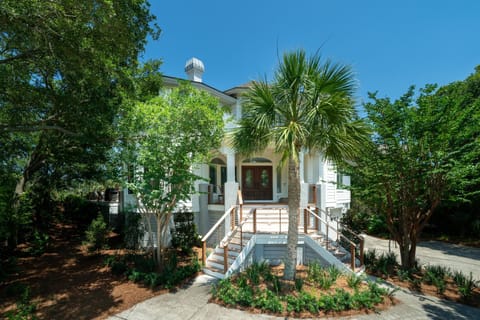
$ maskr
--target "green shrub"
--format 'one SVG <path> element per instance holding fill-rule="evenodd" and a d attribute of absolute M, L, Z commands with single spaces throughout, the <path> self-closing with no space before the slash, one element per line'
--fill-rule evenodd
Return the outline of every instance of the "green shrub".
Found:
<path fill-rule="evenodd" d="M 302 292 L 304 281 L 302 278 L 296 278 L 295 281 L 295 287 L 296 291 L 300 292 L 301 290 Z"/>
<path fill-rule="evenodd" d="M 283 306 L 278 296 L 274 294 L 271 290 L 266 289 L 261 291 L 254 297 L 254 303 L 253 301 L 254 306 L 266 311 L 270 311 L 274 313 L 279 313 L 283 312 Z"/>
<path fill-rule="evenodd" d="M 30 290 L 28 286 L 24 290 L 21 298 L 16 304 L 16 309 L 8 312 L 7 317 L 8 320 L 36 320 L 37 318 L 35 314 L 37 308 L 35 304 L 30 301 Z"/>
<path fill-rule="evenodd" d="M 330 265 L 327 269 L 327 273 L 328 273 L 333 282 L 335 282 L 342 273 L 336 266 L 332 265 Z"/>
<path fill-rule="evenodd" d="M 262 277 L 265 281 L 270 282 L 274 281 L 274 277 L 275 278 L 270 269 L 270 267 L 267 261 L 264 261 L 260 263 L 254 263 L 249 266 L 245 269 L 245 274 L 252 284 L 257 285 L 259 284 Z"/>
<path fill-rule="evenodd" d="M 232 306 L 236 304 L 237 289 L 235 288 L 231 282 L 230 278 L 220 280 L 217 284 L 212 287 L 212 296 L 222 301 L 227 305 L 231 305 Z"/>
<path fill-rule="evenodd" d="M 112 274 L 117 275 L 122 275 L 126 273 L 128 269 L 128 267 L 124 257 L 122 256 L 107 256 L 104 261 L 104 262 L 106 266 L 110 267 Z"/>
<path fill-rule="evenodd" d="M 374 269 L 376 272 L 380 272 L 384 275 L 387 276 L 392 274 L 397 264 L 396 258 L 396 254 L 393 252 L 389 252 L 387 253 L 383 253 L 378 257 L 376 262 L 375 263 Z"/>
<path fill-rule="evenodd" d="M 455 281 L 458 287 L 459 292 L 463 299 L 467 300 L 468 299 L 472 297 L 474 289 L 478 286 L 478 281 L 474 280 L 473 276 L 471 271 L 470 274 L 468 278 L 464 276 L 460 277 L 456 280 Z"/>
<path fill-rule="evenodd" d="M 449 268 L 447 267 L 436 265 L 429 265 L 425 266 L 425 272 L 427 272 L 434 276 L 435 277 L 440 279 L 444 279 L 446 276 L 451 274 L 451 272 Z"/>
<path fill-rule="evenodd" d="M 313 296 L 306 292 L 300 292 L 298 296 L 288 295 L 284 298 L 287 303 L 286 308 L 288 312 L 295 312 L 299 313 L 301 312 L 308 311 L 314 314 L 318 313 L 319 309 L 317 299 Z"/>
<path fill-rule="evenodd" d="M 139 249 L 140 245 L 141 238 L 145 231 L 143 226 L 141 223 L 141 214 L 131 211 L 125 213 L 125 221 L 122 233 L 123 237 L 123 241 L 127 249 Z"/>
<path fill-rule="evenodd" d="M 359 276 L 358 276 L 354 273 L 352 273 L 347 276 L 347 283 L 350 288 L 357 290 L 363 280 L 363 278 Z"/>
<path fill-rule="evenodd" d="M 201 246 L 199 234 L 198 234 L 194 220 L 194 212 L 183 211 L 175 213 L 174 218 L 175 224 L 175 228 L 172 232 L 172 247 L 179 248 L 183 251 L 188 253 L 188 254 L 192 253 L 192 248 L 195 246 Z"/>
<path fill-rule="evenodd" d="M 248 286 L 238 287 L 236 298 L 236 303 L 242 306 L 246 306 L 247 307 L 252 305 L 253 304 L 254 292 L 252 288 Z"/>
<path fill-rule="evenodd" d="M 49 236 L 47 234 L 39 232 L 40 231 L 35 230 L 33 234 L 33 237 L 31 242 L 31 246 L 29 249 L 29 253 L 35 256 L 39 256 L 46 252 L 49 240 Z"/>
<path fill-rule="evenodd" d="M 98 214 L 97 218 L 92 221 L 85 233 L 86 237 L 85 243 L 89 248 L 89 250 L 94 251 L 105 247 L 106 243 L 107 236 L 109 232 L 107 225 L 105 222 L 102 214 Z"/>
<path fill-rule="evenodd" d="M 364 263 L 367 269 L 373 271 L 377 258 L 377 253 L 375 249 L 371 249 L 373 250 L 368 250 L 364 252 Z"/>
<path fill-rule="evenodd" d="M 397 275 L 399 279 L 399 280 L 404 281 L 409 281 L 411 280 L 411 276 L 412 274 L 410 270 L 397 269 Z"/>
<path fill-rule="evenodd" d="M 332 266 L 327 269 L 324 268 L 317 263 L 311 263 L 308 268 L 307 279 L 317 285 L 321 288 L 326 290 L 330 288 L 335 282 L 338 277 L 341 273 L 336 267 Z"/>

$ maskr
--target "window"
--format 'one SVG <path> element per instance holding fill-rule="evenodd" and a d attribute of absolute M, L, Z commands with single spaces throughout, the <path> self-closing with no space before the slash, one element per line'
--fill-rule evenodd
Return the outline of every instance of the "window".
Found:
<path fill-rule="evenodd" d="M 347 186 L 350 186 L 350 176 L 341 173 L 337 173 L 337 189 L 343 189 Z"/>
<path fill-rule="evenodd" d="M 271 163 L 273 162 L 268 159 L 259 157 L 256 157 L 254 158 L 245 159 L 243 162 L 244 163 Z"/>
<path fill-rule="evenodd" d="M 216 166 L 212 165 L 210 165 L 209 168 L 209 172 L 210 184 L 216 185 L 217 183 L 217 173 Z"/>

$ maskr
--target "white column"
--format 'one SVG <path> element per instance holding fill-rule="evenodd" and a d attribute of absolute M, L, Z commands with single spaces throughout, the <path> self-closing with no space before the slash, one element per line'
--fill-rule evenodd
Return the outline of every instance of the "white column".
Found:
<path fill-rule="evenodd" d="M 308 204 L 308 183 L 305 183 L 304 174 L 304 161 L 305 155 L 303 151 L 299 153 L 299 158 L 300 188 L 300 205 L 301 209 L 306 208 Z M 301 215 L 301 219 L 303 219 L 303 215 Z"/>
<path fill-rule="evenodd" d="M 303 183 L 304 181 L 304 152 L 302 151 L 300 152 L 299 153 L 299 163 L 300 179 L 300 183 Z"/>
<path fill-rule="evenodd" d="M 235 153 L 232 151 L 226 154 L 227 160 L 227 182 L 235 182 Z"/>
<path fill-rule="evenodd" d="M 226 154 L 227 162 L 227 180 L 225 184 L 225 188 L 224 192 L 225 192 L 224 198 L 225 210 L 228 210 L 231 206 L 235 206 L 237 203 L 237 198 L 238 184 L 235 180 L 235 154 L 233 150 L 229 148 L 226 148 L 222 151 L 226 151 L 223 153 Z M 225 223 L 225 234 L 228 234 L 230 227 L 230 216 L 227 216 Z"/>
<path fill-rule="evenodd" d="M 236 119 L 237 121 L 241 120 L 242 116 L 242 109 L 241 98 L 238 98 L 236 102 Z"/>

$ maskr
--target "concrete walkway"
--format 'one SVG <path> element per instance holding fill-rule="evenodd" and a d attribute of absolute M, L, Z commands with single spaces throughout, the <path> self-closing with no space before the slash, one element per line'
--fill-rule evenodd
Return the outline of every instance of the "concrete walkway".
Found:
<path fill-rule="evenodd" d="M 206 319 L 211 320 L 276 319 L 286 319 L 260 314 L 253 314 L 246 312 L 222 307 L 215 304 L 208 303 L 210 288 L 216 279 L 202 274 L 190 284 L 174 293 L 161 295 L 142 302 L 127 310 L 107 319 L 112 320 L 195 320 Z M 445 320 L 450 319 L 480 319 L 480 309 L 440 299 L 411 292 L 405 289 L 395 292 L 395 296 L 401 303 L 389 309 L 378 314 L 361 315 L 343 318 L 322 318 L 339 320 L 348 319 L 382 319 L 395 320 L 406 319 L 410 320 L 431 319 Z M 480 249 L 474 249 L 431 241 L 419 244 L 418 253 L 421 263 L 442 264 L 465 273 L 472 272 L 477 279 L 480 277 Z M 366 240 L 366 248 L 388 251 L 388 241 L 369 237 Z"/>

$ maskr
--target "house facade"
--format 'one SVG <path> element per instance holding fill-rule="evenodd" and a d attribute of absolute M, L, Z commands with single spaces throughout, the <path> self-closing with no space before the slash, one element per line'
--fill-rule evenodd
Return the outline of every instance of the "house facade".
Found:
<path fill-rule="evenodd" d="M 276 154 L 272 148 L 268 148 L 261 152 L 249 157 L 235 152 L 224 139 L 220 148 L 213 153 L 212 157 L 208 163 L 199 164 L 193 169 L 196 174 L 206 180 L 198 180 L 195 185 L 197 193 L 193 194 L 188 204 L 195 214 L 199 234 L 205 234 L 218 219 L 232 206 L 237 204 L 237 191 L 241 190 L 244 202 L 255 204 L 282 204 L 286 205 L 288 197 L 288 181 L 287 166 L 280 166 L 280 155 Z M 333 163 L 325 159 L 322 153 L 305 149 L 300 155 L 301 207 L 305 208 L 309 206 L 317 207 L 327 211 L 343 213 L 350 207 L 350 191 L 343 188 L 351 183 L 349 177 L 338 174 Z M 206 84 L 201 80 L 205 69 L 203 63 L 195 57 L 186 62 L 185 70 L 187 77 L 183 79 L 167 76 L 163 77 L 164 90 L 178 86 L 179 82 L 187 80 L 196 88 L 205 91 L 218 98 L 220 105 L 228 107 L 224 117 L 226 134 L 235 128 L 242 116 L 242 93 L 248 90 L 248 84 L 235 87 L 225 91 L 221 91 Z M 132 195 L 127 192 L 122 192 L 122 201 L 124 205 L 134 204 L 135 200 Z"/>

